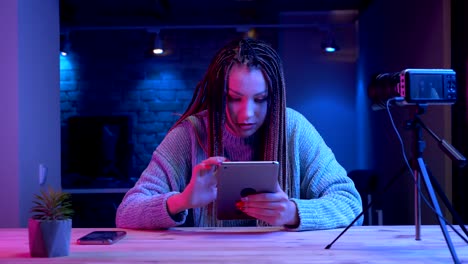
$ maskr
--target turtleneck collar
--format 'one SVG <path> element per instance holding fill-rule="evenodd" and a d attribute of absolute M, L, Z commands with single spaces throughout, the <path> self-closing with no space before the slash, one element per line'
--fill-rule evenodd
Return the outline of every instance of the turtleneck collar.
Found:
<path fill-rule="evenodd" d="M 261 140 L 260 135 L 260 131 L 258 131 L 252 135 L 248 137 L 240 137 L 231 133 L 226 127 L 223 132 L 224 150 L 225 154 L 228 159 L 235 161 L 243 161 L 259 159 L 260 146 Z"/>

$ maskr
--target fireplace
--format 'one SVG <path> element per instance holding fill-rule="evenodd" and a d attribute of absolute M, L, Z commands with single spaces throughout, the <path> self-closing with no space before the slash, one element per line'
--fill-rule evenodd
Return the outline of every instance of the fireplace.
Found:
<path fill-rule="evenodd" d="M 110 188 L 125 188 L 132 187 L 135 182 L 133 172 L 132 159 L 133 155 L 132 132 L 132 119 L 128 116 L 73 116 L 68 119 L 67 124 L 67 138 L 63 149 L 62 162 L 62 184 L 63 188 L 71 189 Z"/>

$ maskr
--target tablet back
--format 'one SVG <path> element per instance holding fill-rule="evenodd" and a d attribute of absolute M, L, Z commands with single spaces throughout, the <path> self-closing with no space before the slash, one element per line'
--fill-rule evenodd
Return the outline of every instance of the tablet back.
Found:
<path fill-rule="evenodd" d="M 216 205 L 217 205 L 217 219 L 222 220 L 247 219 L 254 219 L 236 208 L 236 203 L 240 201 L 241 197 L 256 193 L 275 192 L 277 186 L 279 170 L 279 163 L 276 161 L 246 161 L 242 162 L 223 162 L 219 167 L 217 172 L 218 182 L 218 189 Z"/>

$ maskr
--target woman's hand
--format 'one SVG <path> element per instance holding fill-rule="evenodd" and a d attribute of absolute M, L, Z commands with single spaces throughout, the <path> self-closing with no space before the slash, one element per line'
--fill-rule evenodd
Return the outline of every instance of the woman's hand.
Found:
<path fill-rule="evenodd" d="M 217 193 L 217 179 L 215 173 L 220 163 L 226 160 L 226 157 L 214 156 L 216 157 L 211 157 L 201 162 L 194 167 L 192 171 L 192 176 L 190 182 L 182 193 L 182 195 L 185 199 L 188 208 L 195 208 L 202 207 L 210 203 L 216 199 Z"/>
<path fill-rule="evenodd" d="M 188 209 L 201 207 L 207 205 L 215 199 L 217 195 L 217 181 L 215 173 L 219 164 L 227 159 L 224 157 L 214 156 L 216 157 L 211 157 L 197 164 L 192 170 L 192 176 L 190 181 L 182 193 L 174 195 L 168 198 L 167 203 L 167 207 L 169 214 L 174 215 Z"/>
<path fill-rule="evenodd" d="M 279 185 L 277 185 L 277 189 L 275 193 L 265 193 L 250 195 L 243 198 L 237 205 L 238 208 L 248 215 L 264 221 L 273 226 L 284 225 L 299 225 L 299 219 L 296 204 L 288 198 L 287 194 L 283 191 Z"/>

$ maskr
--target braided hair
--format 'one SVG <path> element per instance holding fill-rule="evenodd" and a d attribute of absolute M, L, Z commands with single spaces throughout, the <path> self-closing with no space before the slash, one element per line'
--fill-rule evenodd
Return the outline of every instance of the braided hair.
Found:
<path fill-rule="evenodd" d="M 265 42 L 249 38 L 232 41 L 219 50 L 212 60 L 202 80 L 197 84 L 191 101 L 187 109 L 171 129 L 175 127 L 189 116 L 204 110 L 208 110 L 208 156 L 223 156 L 223 132 L 225 128 L 226 114 L 226 96 L 228 88 L 228 81 L 230 70 L 233 65 L 241 64 L 251 68 L 260 69 L 266 81 L 268 89 L 268 109 L 267 116 L 261 130 L 263 142 L 260 144 L 262 149 L 260 153 L 263 153 L 262 160 L 274 160 L 279 161 L 281 166 L 279 180 L 280 185 L 287 194 L 291 196 L 291 180 L 289 176 L 289 162 L 287 156 L 286 127 L 285 122 L 286 104 L 285 83 L 282 62 L 276 51 Z"/>

